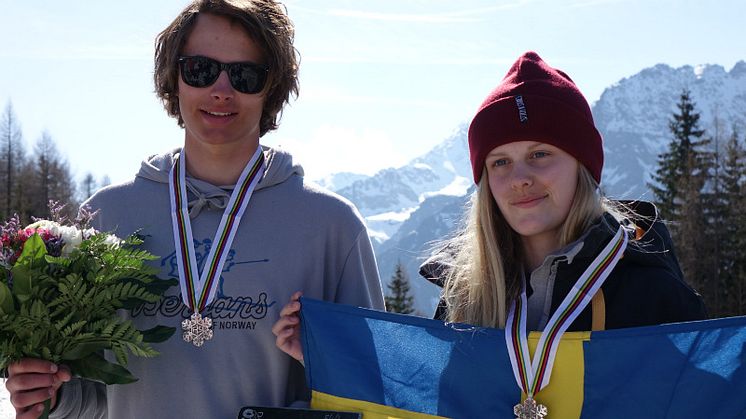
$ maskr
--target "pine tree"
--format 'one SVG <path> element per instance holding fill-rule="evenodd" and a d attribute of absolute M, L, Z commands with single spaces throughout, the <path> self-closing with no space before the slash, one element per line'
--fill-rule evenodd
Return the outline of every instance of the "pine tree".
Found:
<path fill-rule="evenodd" d="M 67 161 L 59 153 L 55 143 L 48 132 L 44 132 L 35 145 L 34 150 L 34 160 L 32 166 L 32 174 L 29 182 L 24 182 L 24 189 L 28 198 L 28 208 L 21 212 L 22 216 L 43 218 L 50 216 L 48 202 L 52 200 L 65 205 L 65 215 L 74 216 L 77 211 L 78 202 L 75 197 L 75 185 Z"/>
<path fill-rule="evenodd" d="M 700 202 L 701 208 L 696 212 L 687 214 L 692 216 L 701 217 L 698 237 L 694 239 L 699 241 L 693 248 L 699 253 L 694 255 L 700 271 L 706 282 L 701 290 L 708 303 L 708 310 L 711 315 L 719 317 L 727 313 L 727 286 L 728 276 L 724 268 L 728 258 L 723 254 L 728 251 L 723 243 L 725 232 L 722 228 L 729 210 L 727 197 L 724 188 L 725 178 L 724 171 L 727 154 L 721 145 L 723 141 L 722 121 L 716 116 L 713 121 L 711 131 L 714 135 L 706 139 L 712 145 L 712 152 L 702 153 L 706 163 L 700 174 L 701 181 L 694 187 L 699 189 Z M 686 234 L 696 234 L 696 226 L 691 226 Z"/>
<path fill-rule="evenodd" d="M 95 179 L 92 173 L 88 172 L 85 176 L 81 182 L 81 201 L 84 201 L 91 197 L 97 188 L 97 184 Z"/>
<path fill-rule="evenodd" d="M 673 222 L 671 230 L 679 256 L 679 260 L 686 279 L 703 294 L 708 305 L 716 302 L 717 288 L 716 274 L 712 272 L 712 259 L 705 258 L 712 243 L 708 234 L 712 231 L 708 226 L 712 219 L 710 204 L 714 198 L 706 188 L 711 186 L 715 154 L 705 149 L 711 141 L 702 138 L 705 131 L 699 128 L 700 115 L 695 109 L 695 104 L 691 99 L 689 91 L 684 90 L 677 105 L 678 113 L 673 114 L 669 126 L 672 136 L 668 151 L 659 155 L 659 167 L 653 177 L 656 183 L 649 185 L 653 191 L 662 217 Z"/>
<path fill-rule="evenodd" d="M 390 296 L 386 296 L 385 299 L 386 310 L 389 312 L 404 314 L 410 314 L 414 312 L 413 303 L 413 296 L 410 295 L 410 287 L 407 275 L 400 260 L 396 266 L 395 271 L 389 284 Z"/>
<path fill-rule="evenodd" d="M 722 205 L 724 212 L 723 220 L 720 224 L 722 241 L 721 283 L 726 305 L 722 315 L 741 315 L 746 314 L 746 211 L 746 203 L 744 179 L 746 175 L 746 150 L 738 138 L 738 131 L 734 128 L 733 132 L 725 147 L 722 175 L 723 191 L 724 200 Z"/>
<path fill-rule="evenodd" d="M 19 203 L 18 189 L 14 187 L 18 183 L 20 171 L 25 162 L 25 153 L 20 125 L 14 113 L 11 102 L 9 101 L 4 111 L 0 120 L 0 197 L 2 198 L 0 215 L 4 220 L 13 214 Z"/>
<path fill-rule="evenodd" d="M 675 183 L 680 195 L 677 205 L 678 216 L 674 218 L 671 230 L 672 235 L 677 251 L 682 270 L 687 281 L 703 295 L 706 304 L 710 311 L 717 305 L 717 274 L 711 270 L 711 260 L 708 253 L 712 244 L 708 237 L 709 228 L 705 213 L 704 197 L 702 191 L 706 182 L 704 172 L 698 172 L 682 178 Z M 694 167 L 694 156 L 690 155 L 686 167 Z"/>
<path fill-rule="evenodd" d="M 691 98 L 689 90 L 684 90 L 677 105 L 679 113 L 675 113 L 669 123 L 669 128 L 672 135 L 668 150 L 658 156 L 658 168 L 653 176 L 655 183 L 649 184 L 656 198 L 656 202 L 663 218 L 669 220 L 676 220 L 681 215 L 679 209 L 682 203 L 683 193 L 682 187 L 687 189 L 688 180 L 692 174 L 690 170 L 692 164 L 697 165 L 702 161 L 702 147 L 708 142 L 700 139 L 705 131 L 699 128 L 700 115 L 695 110 L 695 105 Z"/>

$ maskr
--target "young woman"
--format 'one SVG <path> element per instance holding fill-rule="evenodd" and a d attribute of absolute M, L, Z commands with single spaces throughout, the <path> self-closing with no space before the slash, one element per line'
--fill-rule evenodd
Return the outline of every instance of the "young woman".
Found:
<path fill-rule="evenodd" d="M 442 299 L 435 317 L 447 321 L 503 328 L 515 303 L 523 298 L 526 310 L 525 322 L 527 330 L 542 331 L 559 308 L 566 309 L 562 302 L 585 281 L 589 304 L 578 309 L 566 330 L 591 330 L 632 327 L 706 318 L 702 298 L 685 283 L 673 250 L 671 239 L 652 204 L 644 202 L 612 202 L 602 197 L 599 190 L 603 160 L 602 138 L 595 127 L 588 103 L 572 80 L 563 72 L 549 66 L 535 52 L 527 52 L 515 62 L 504 79 L 488 96 L 472 121 L 469 130 L 469 147 L 476 190 L 465 228 L 422 266 L 421 274 L 443 287 Z M 300 307 L 296 295 L 281 312 L 282 318 L 274 325 L 278 348 L 301 360 L 297 312 Z"/>
<path fill-rule="evenodd" d="M 631 327 L 700 319 L 707 316 L 701 298 L 684 282 L 668 232 L 659 220 L 654 205 L 644 202 L 613 202 L 601 197 L 599 189 L 604 156 L 601 137 L 594 125 L 591 112 L 586 100 L 571 79 L 563 72 L 547 65 L 536 53 L 528 52 L 516 61 L 504 79 L 482 104 L 469 128 L 469 146 L 474 178 L 477 188 L 465 229 L 422 267 L 421 272 L 426 278 L 443 285 L 443 298 L 435 316 L 445 320 L 502 328 L 513 303 L 524 291 L 527 297 L 527 329 L 541 331 L 575 284 L 623 225 L 629 241 L 620 260 L 610 270 L 591 304 L 579 314 L 567 330 L 583 330 Z"/>

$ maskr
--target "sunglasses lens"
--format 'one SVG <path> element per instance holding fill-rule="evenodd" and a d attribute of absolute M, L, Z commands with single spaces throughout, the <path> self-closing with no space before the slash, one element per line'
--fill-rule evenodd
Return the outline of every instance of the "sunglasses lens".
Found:
<path fill-rule="evenodd" d="M 181 66 L 181 73 L 183 81 L 187 84 L 194 87 L 205 87 L 213 84 L 218 77 L 220 72 L 220 63 L 205 57 L 185 57 L 180 60 Z"/>
<path fill-rule="evenodd" d="M 238 63 L 230 65 L 229 74 L 231 85 L 238 91 L 244 93 L 252 94 L 260 92 L 264 86 L 264 84 L 266 77 L 266 71 L 264 68 L 248 63 Z"/>
<path fill-rule="evenodd" d="M 181 57 L 179 60 L 181 76 L 184 82 L 188 85 L 193 87 L 202 88 L 212 85 L 218 78 L 223 68 L 227 70 L 230 82 L 233 88 L 241 93 L 254 94 L 260 92 L 263 88 L 265 83 L 268 70 L 265 66 L 247 62 L 224 64 L 210 58 L 199 56 L 192 57 Z"/>

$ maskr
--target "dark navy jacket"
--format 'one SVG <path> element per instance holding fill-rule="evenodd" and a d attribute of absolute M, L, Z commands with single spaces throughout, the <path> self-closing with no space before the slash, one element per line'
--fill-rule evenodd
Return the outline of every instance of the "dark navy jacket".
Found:
<path fill-rule="evenodd" d="M 652 203 L 639 201 L 625 203 L 643 217 L 634 221 L 642 235 L 636 240 L 630 240 L 623 256 L 602 286 L 605 299 L 606 329 L 635 327 L 705 319 L 707 315 L 702 298 L 685 282 L 673 249 L 673 244 L 667 228 L 657 217 L 657 210 Z M 620 224 L 609 214 L 604 214 L 601 220 L 593 226 L 585 237 L 583 247 L 569 265 L 566 261 L 559 261 L 553 290 L 551 311 L 554 313 L 576 281 L 614 235 Z M 447 266 L 440 255 L 425 262 L 420 268 L 420 274 L 432 282 L 441 286 Z M 573 323 L 567 331 L 578 331 L 591 330 L 591 305 L 589 304 Z M 435 315 L 436 319 L 445 319 L 446 308 L 441 300 Z"/>

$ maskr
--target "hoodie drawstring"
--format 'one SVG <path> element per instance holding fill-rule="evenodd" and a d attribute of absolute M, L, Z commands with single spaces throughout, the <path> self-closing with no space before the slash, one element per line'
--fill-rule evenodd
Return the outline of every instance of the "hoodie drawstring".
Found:
<path fill-rule="evenodd" d="M 225 209 L 230 199 L 230 193 L 223 190 L 204 193 L 194 186 L 191 182 L 187 182 L 186 185 L 189 193 L 190 191 L 188 205 L 190 218 L 193 219 L 197 217 L 203 208 L 207 207 L 209 209 Z"/>

